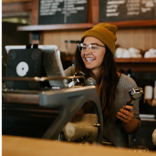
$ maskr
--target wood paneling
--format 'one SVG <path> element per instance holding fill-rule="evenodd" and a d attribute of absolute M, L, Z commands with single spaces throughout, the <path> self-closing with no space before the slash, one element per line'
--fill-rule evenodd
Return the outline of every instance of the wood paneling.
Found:
<path fill-rule="evenodd" d="M 7 3 L 18 2 L 22 2 L 31 1 L 33 0 L 2 0 L 2 3 Z"/>
<path fill-rule="evenodd" d="M 57 45 L 59 50 L 62 52 L 66 52 L 65 41 L 66 40 L 80 40 L 85 30 L 80 30 L 74 31 L 76 30 L 69 30 L 71 31 L 63 30 L 65 31 L 61 30 L 63 31 L 48 31 L 43 33 L 43 43 L 44 45 L 48 45 L 52 44 L 53 45 Z"/>
<path fill-rule="evenodd" d="M 23 12 L 31 12 L 32 10 L 32 1 L 27 1 L 29 2 L 21 2 L 7 3 L 2 3 L 2 14 L 4 13 L 8 13 Z"/>
<path fill-rule="evenodd" d="M 32 23 L 31 21 L 32 25 L 37 25 L 38 23 L 38 14 L 39 4 L 39 0 L 31 0 L 33 1 L 32 4 Z"/>
<path fill-rule="evenodd" d="M 98 23 L 99 17 L 99 0 L 89 0 L 89 8 L 88 19 L 88 23 L 93 23 L 94 24 Z"/>
<path fill-rule="evenodd" d="M 133 28 L 140 27 L 138 28 L 142 27 L 140 28 L 145 27 L 146 27 L 150 26 L 151 28 L 151 26 L 156 27 L 156 20 L 142 20 L 140 21 L 127 21 L 113 22 L 109 22 L 107 23 L 113 24 L 120 28 Z"/>
<path fill-rule="evenodd" d="M 116 44 L 117 44 L 122 47 L 127 48 L 128 48 L 132 47 L 137 48 L 143 51 L 144 53 L 147 49 L 148 50 L 151 48 L 155 48 L 156 50 L 156 28 L 139 28 L 141 29 L 137 28 L 139 29 L 119 29 L 117 32 L 117 40 Z"/>

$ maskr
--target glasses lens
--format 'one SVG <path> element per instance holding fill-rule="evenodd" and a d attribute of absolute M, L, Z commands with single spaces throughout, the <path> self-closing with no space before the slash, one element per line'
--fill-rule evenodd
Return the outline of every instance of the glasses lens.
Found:
<path fill-rule="evenodd" d="M 94 44 L 87 45 L 82 43 L 81 42 L 78 46 L 79 51 L 81 52 L 85 52 L 87 49 L 88 46 L 89 48 L 89 50 L 94 53 L 95 52 L 98 50 L 98 45 Z"/>
<path fill-rule="evenodd" d="M 79 51 L 83 52 L 84 51 L 87 49 L 87 46 L 82 43 L 81 42 L 78 46 Z"/>
<path fill-rule="evenodd" d="M 82 48 L 81 51 L 85 51 L 87 49 L 87 45 L 82 44 Z"/>
<path fill-rule="evenodd" d="M 97 45 L 91 45 L 90 48 L 91 52 L 93 52 L 93 53 L 97 51 L 98 47 Z"/>
<path fill-rule="evenodd" d="M 81 53 L 82 49 L 82 45 L 84 44 L 80 43 L 78 46 L 78 49 Z"/>

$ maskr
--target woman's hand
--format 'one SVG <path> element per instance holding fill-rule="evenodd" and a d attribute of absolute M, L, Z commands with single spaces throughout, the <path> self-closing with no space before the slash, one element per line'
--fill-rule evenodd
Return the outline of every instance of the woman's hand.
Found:
<path fill-rule="evenodd" d="M 134 111 L 133 106 L 125 105 L 124 107 L 123 105 L 123 109 L 122 107 L 119 112 L 117 114 L 117 118 L 121 120 L 122 122 L 122 124 L 128 124 L 131 120 L 132 122 L 132 120 L 134 116 Z"/>
<path fill-rule="evenodd" d="M 126 132 L 130 134 L 136 132 L 138 129 L 139 125 L 138 121 L 134 118 L 134 111 L 133 106 L 125 105 L 125 107 L 124 105 L 122 109 L 120 109 L 120 110 L 117 114 L 116 116 L 118 116 L 116 117 L 122 121 L 122 125 L 125 131 Z"/>

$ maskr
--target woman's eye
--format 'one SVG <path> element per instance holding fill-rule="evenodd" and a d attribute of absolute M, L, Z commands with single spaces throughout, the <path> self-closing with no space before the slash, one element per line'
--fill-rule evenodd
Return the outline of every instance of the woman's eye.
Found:
<path fill-rule="evenodd" d="M 94 50 L 97 50 L 99 48 L 96 46 L 92 46 L 93 51 Z"/>
<path fill-rule="evenodd" d="M 87 49 L 85 48 L 87 47 L 82 47 L 83 50 Z"/>

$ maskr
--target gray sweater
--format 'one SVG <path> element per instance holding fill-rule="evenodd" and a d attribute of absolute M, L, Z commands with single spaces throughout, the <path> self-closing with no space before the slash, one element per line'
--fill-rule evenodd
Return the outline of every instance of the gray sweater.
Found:
<path fill-rule="evenodd" d="M 111 142 L 114 146 L 127 147 L 128 147 L 128 135 L 124 130 L 122 126 L 115 123 L 116 119 L 116 115 L 120 108 L 122 108 L 127 102 L 130 98 L 128 91 L 132 88 L 137 86 L 135 82 L 132 78 L 127 76 L 123 74 L 121 74 L 116 90 L 115 95 L 115 99 L 113 107 L 113 113 L 112 117 L 108 123 L 106 124 L 104 124 L 103 131 L 103 141 L 106 142 Z M 134 118 L 138 120 L 139 126 L 141 125 L 139 114 L 139 102 L 138 100 L 133 103 L 134 113 Z M 69 67 L 69 68 L 65 70 L 66 77 L 67 76 L 75 75 L 74 74 L 75 70 L 74 67 Z"/>

